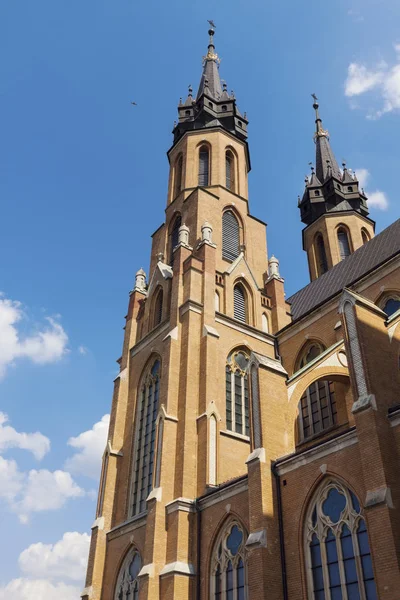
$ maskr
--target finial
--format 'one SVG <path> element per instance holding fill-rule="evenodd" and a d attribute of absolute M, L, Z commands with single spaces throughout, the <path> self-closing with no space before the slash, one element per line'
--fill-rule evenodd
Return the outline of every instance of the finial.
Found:
<path fill-rule="evenodd" d="M 305 175 L 305 178 L 304 180 L 306 187 L 309 183 L 308 175 Z"/>
<path fill-rule="evenodd" d="M 312 93 L 311 95 L 314 100 L 313 107 L 316 111 L 319 108 L 318 99 L 316 95 L 314 94 L 316 93 Z"/>
<path fill-rule="evenodd" d="M 344 171 L 348 170 L 347 169 L 346 162 L 343 158 L 342 165 Z"/>
<path fill-rule="evenodd" d="M 244 116 L 245 119 L 247 119 L 247 112 L 245 111 L 243 116 Z"/>
<path fill-rule="evenodd" d="M 227 91 L 227 84 L 224 80 L 223 85 L 223 90 L 224 92 Z"/>
<path fill-rule="evenodd" d="M 193 91 L 193 89 L 191 84 L 189 84 L 188 89 L 188 94 L 191 98 Z"/>
<path fill-rule="evenodd" d="M 315 113 L 316 117 L 315 121 L 316 125 L 316 131 L 314 137 L 315 141 L 317 137 L 327 137 L 329 140 L 329 135 L 328 131 L 324 130 L 322 127 L 322 121 L 319 115 L 319 105 L 317 96 L 313 93 L 311 95 L 314 101 L 313 106 Z"/>
<path fill-rule="evenodd" d="M 179 101 L 179 105 L 182 105 L 182 97 L 180 97 Z"/>
<path fill-rule="evenodd" d="M 231 90 L 231 97 L 234 98 L 235 98 L 235 95 L 233 90 Z"/>
<path fill-rule="evenodd" d="M 210 36 L 207 55 L 203 57 L 203 61 L 207 61 L 210 60 L 215 61 L 218 65 L 220 61 L 220 60 L 218 56 L 215 52 L 215 48 L 213 38 L 215 31 L 216 26 L 212 20 L 208 20 L 210 27 L 208 31 L 209 36 Z"/>

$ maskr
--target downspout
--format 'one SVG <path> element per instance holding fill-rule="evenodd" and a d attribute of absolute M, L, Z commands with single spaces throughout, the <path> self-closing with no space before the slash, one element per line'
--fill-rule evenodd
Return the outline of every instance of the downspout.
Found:
<path fill-rule="evenodd" d="M 196 600 L 200 600 L 201 594 L 201 576 L 200 578 L 201 572 L 201 512 L 198 499 L 196 499 L 195 503 L 195 507 L 197 515 L 197 538 L 196 542 L 197 548 L 197 558 L 196 579 Z"/>
<path fill-rule="evenodd" d="M 277 496 L 278 518 L 279 533 L 280 549 L 280 554 L 282 577 L 283 600 L 288 600 L 287 577 L 286 566 L 286 562 L 284 542 L 283 512 L 282 507 L 282 503 L 280 482 L 280 477 L 277 470 L 276 463 L 274 463 L 272 467 L 272 471 L 275 477 Z"/>

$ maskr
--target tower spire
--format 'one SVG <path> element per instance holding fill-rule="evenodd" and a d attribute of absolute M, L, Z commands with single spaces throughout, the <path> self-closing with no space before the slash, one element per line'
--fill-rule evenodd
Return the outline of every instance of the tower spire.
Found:
<path fill-rule="evenodd" d="M 215 50 L 214 40 L 215 28 L 213 21 L 209 21 L 210 27 L 208 31 L 209 37 L 209 41 L 207 53 L 203 58 L 203 70 L 196 98 L 198 100 L 203 93 L 205 92 L 216 100 L 220 99 L 222 95 L 222 87 L 218 69 L 220 60 Z"/>
<path fill-rule="evenodd" d="M 322 124 L 322 120 L 319 114 L 319 105 L 317 95 L 311 94 L 314 100 L 313 107 L 315 111 L 315 117 L 316 130 L 314 136 L 316 147 L 316 175 L 321 182 L 324 182 L 327 178 L 332 176 L 341 179 L 342 175 L 338 164 L 330 145 L 328 131 L 323 129 Z"/>

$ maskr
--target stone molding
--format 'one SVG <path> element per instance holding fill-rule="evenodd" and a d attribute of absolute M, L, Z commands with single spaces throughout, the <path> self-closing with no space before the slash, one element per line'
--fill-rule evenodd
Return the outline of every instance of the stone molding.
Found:
<path fill-rule="evenodd" d="M 231 497 L 239 494 L 248 491 L 248 483 L 247 479 L 243 479 L 223 489 L 214 492 L 210 492 L 209 495 L 204 497 L 200 499 L 198 505 L 200 510 L 202 511 L 216 504 L 224 501 Z"/>
<path fill-rule="evenodd" d="M 220 324 L 224 325 L 232 329 L 240 332 L 248 336 L 259 340 L 272 346 L 275 345 L 271 338 L 271 335 L 262 332 L 250 326 L 235 320 L 223 314 L 218 312 L 216 318 L 215 316 L 215 321 Z"/>
<path fill-rule="evenodd" d="M 366 495 L 366 499 L 364 504 L 365 508 L 370 508 L 382 504 L 386 504 L 388 508 L 394 509 L 392 498 L 391 491 L 390 487 L 383 486 L 372 490 L 368 490 Z"/>
<path fill-rule="evenodd" d="M 164 333 L 169 326 L 169 321 L 168 321 L 161 324 L 148 334 L 134 346 L 130 350 L 130 356 L 133 357 L 141 351 L 149 344 L 153 342 L 160 334 Z"/>
<path fill-rule="evenodd" d="M 124 380 L 128 379 L 127 378 L 128 372 L 127 368 L 124 368 L 124 369 L 120 371 L 116 377 L 114 378 L 114 382 L 119 379 Z"/>
<path fill-rule="evenodd" d="M 213 337 L 219 338 L 220 336 L 217 330 L 213 327 L 209 325 L 204 324 L 203 329 L 203 337 L 209 335 Z"/>
<path fill-rule="evenodd" d="M 156 487 L 152 489 L 152 490 L 149 494 L 146 500 L 146 502 L 148 502 L 152 500 L 157 500 L 155 501 L 160 502 L 162 498 L 162 487 Z"/>
<path fill-rule="evenodd" d="M 166 341 L 167 339 L 178 340 L 178 326 L 175 327 L 167 333 L 167 334 L 163 339 L 162 341 Z"/>
<path fill-rule="evenodd" d="M 266 461 L 266 453 L 265 448 L 261 447 L 254 449 L 250 454 L 247 459 L 246 458 L 245 464 L 251 464 L 251 463 L 256 461 L 261 463 L 265 463 Z"/>
<path fill-rule="evenodd" d="M 192 576 L 196 574 L 195 569 L 192 563 L 188 563 L 181 561 L 175 561 L 164 566 L 160 573 L 160 576 L 171 575 L 185 575 Z"/>
<path fill-rule="evenodd" d="M 139 573 L 138 572 L 138 577 L 148 576 L 149 577 L 154 577 L 154 573 L 155 569 L 154 567 L 154 563 L 150 563 L 148 564 L 143 566 Z"/>
<path fill-rule="evenodd" d="M 91 529 L 93 530 L 93 529 L 97 528 L 100 530 L 104 530 L 104 527 L 105 521 L 103 516 L 101 516 L 96 519 L 92 525 Z"/>
<path fill-rule="evenodd" d="M 198 314 L 202 314 L 203 312 L 203 305 L 192 300 L 188 300 L 182 304 L 179 308 L 179 313 L 181 317 L 189 311 L 190 311 L 194 312 Z"/>
<path fill-rule="evenodd" d="M 252 365 L 256 365 L 257 368 L 262 367 L 279 373 L 288 376 L 287 372 L 280 361 L 258 353 L 253 351 L 250 356 L 250 358 L 247 369 L 248 373 L 250 370 Z"/>
<path fill-rule="evenodd" d="M 249 534 L 248 538 L 245 545 L 246 549 L 249 551 L 259 548 L 267 548 L 267 540 L 266 529 L 262 529 Z"/>
<path fill-rule="evenodd" d="M 377 410 L 376 400 L 375 395 L 371 394 L 367 394 L 367 395 L 358 397 L 358 400 L 353 403 L 351 411 L 354 414 L 370 409 Z"/>
<path fill-rule="evenodd" d="M 107 538 L 110 540 L 115 539 L 115 538 L 146 525 L 147 517 L 147 510 L 133 517 L 114 527 L 107 532 Z"/>
<path fill-rule="evenodd" d="M 191 499 L 180 497 L 168 503 L 165 507 L 167 515 L 172 514 L 174 512 L 179 511 L 183 512 L 192 513 L 196 512 L 195 504 L 195 500 Z"/>
<path fill-rule="evenodd" d="M 322 458 L 328 455 L 339 451 L 345 448 L 358 443 L 358 438 L 355 430 L 345 433 L 335 439 L 329 440 L 317 447 L 308 450 L 299 455 L 295 455 L 283 460 L 277 464 L 277 471 L 279 476 L 283 475 L 289 472 L 297 469 Z"/>
<path fill-rule="evenodd" d="M 81 598 L 86 598 L 89 600 L 92 598 L 93 588 L 92 586 L 88 586 L 90 587 L 85 587 L 82 591 L 80 595 Z"/>

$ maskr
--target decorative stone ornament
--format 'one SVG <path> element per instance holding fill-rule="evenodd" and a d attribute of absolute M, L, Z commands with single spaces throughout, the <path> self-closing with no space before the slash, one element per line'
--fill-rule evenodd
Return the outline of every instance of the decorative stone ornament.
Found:
<path fill-rule="evenodd" d="M 178 243 L 188 247 L 189 243 L 189 228 L 184 224 L 183 223 L 179 229 L 179 232 Z"/>
<path fill-rule="evenodd" d="M 268 263 L 269 267 L 269 278 L 274 277 L 280 278 L 279 267 L 279 260 L 273 255 L 272 255 Z"/>
<path fill-rule="evenodd" d="M 202 241 L 205 242 L 212 243 L 212 233 L 213 229 L 211 225 L 207 222 L 206 222 L 202 225 L 201 229 L 202 235 Z"/>
<path fill-rule="evenodd" d="M 157 252 L 156 259 L 157 257 L 157 262 L 164 262 L 164 254 L 163 252 L 159 252 L 158 254 Z"/>
<path fill-rule="evenodd" d="M 135 280 L 135 284 L 134 291 L 138 291 L 142 293 L 146 293 L 146 274 L 142 268 L 136 273 Z"/>

